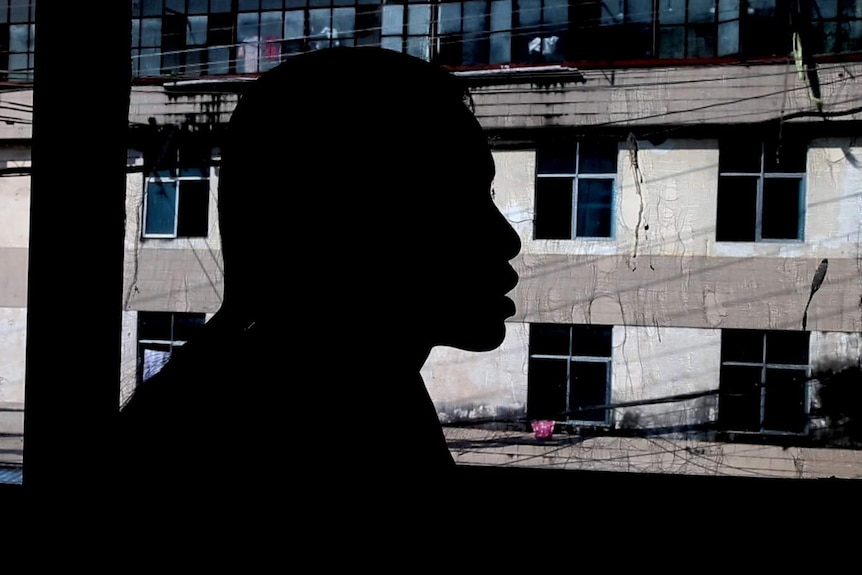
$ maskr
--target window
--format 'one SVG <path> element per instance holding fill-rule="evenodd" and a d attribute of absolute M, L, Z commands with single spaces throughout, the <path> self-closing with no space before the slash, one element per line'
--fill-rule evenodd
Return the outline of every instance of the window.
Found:
<path fill-rule="evenodd" d="M 611 238 L 613 231 L 613 203 L 617 164 L 617 141 L 597 139 L 586 140 L 576 142 L 566 141 L 548 142 L 540 145 L 537 151 L 537 173 L 534 215 L 534 238 L 540 239 Z"/>
<path fill-rule="evenodd" d="M 612 330 L 611 326 L 546 324 L 531 324 L 529 339 L 528 391 L 527 406 L 528 418 L 601 424 L 609 424 L 609 413 L 606 408 L 588 409 L 608 404 L 611 380 L 611 364 Z"/>
<path fill-rule="evenodd" d="M 739 36 L 740 4 L 739 0 L 659 0 L 658 20 L 659 24 L 659 47 L 658 56 L 662 58 L 704 58 L 737 54 L 739 50 Z"/>
<path fill-rule="evenodd" d="M 181 148 L 168 151 L 165 155 L 172 159 L 177 158 L 176 162 L 167 161 L 163 159 L 145 180 L 143 238 L 156 238 L 207 237 L 209 230 L 209 157 L 191 147 Z M 170 142 L 166 146 L 170 148 Z"/>
<path fill-rule="evenodd" d="M 803 237 L 804 205 L 804 182 L 807 146 L 787 138 L 780 143 L 773 141 L 761 141 L 756 138 L 721 139 L 719 154 L 719 178 L 717 208 L 716 241 L 750 242 L 769 240 L 784 240 L 801 241 Z"/>
<path fill-rule="evenodd" d="M 33 77 L 34 49 L 34 34 L 35 30 L 34 19 L 35 0 L 0 0 L 0 79 L 7 79 L 11 81 L 31 81 Z"/>
<path fill-rule="evenodd" d="M 734 431 L 802 433 L 807 427 L 809 362 L 809 332 L 740 330 L 728 329 L 722 331 L 719 400 L 719 422 L 722 429 Z"/>
<path fill-rule="evenodd" d="M 560 62 L 564 60 L 570 25 L 569 4 L 568 0 L 517 0 L 514 15 L 517 21 L 517 28 L 515 36 L 515 57 L 522 63 Z"/>
<path fill-rule="evenodd" d="M 441 4 L 439 8 L 438 26 L 439 42 L 438 51 L 439 63 L 447 65 L 472 65 L 509 63 L 511 59 L 512 0 L 469 0 L 465 2 L 449 2 Z"/>
<path fill-rule="evenodd" d="M 184 344 L 195 331 L 206 322 L 204 313 L 143 312 L 142 312 L 138 312 L 138 352 L 139 382 L 142 383 L 160 371 L 170 358 L 173 348 Z"/>
<path fill-rule="evenodd" d="M 407 5 L 387 4 L 382 6 L 381 47 L 400 52 L 405 52 L 413 56 L 426 60 L 430 60 L 430 46 L 429 41 L 431 17 L 431 4 L 411 4 Z"/>
<path fill-rule="evenodd" d="M 813 50 L 817 53 L 827 54 L 847 52 L 858 52 L 862 47 L 862 6 L 859 1 L 833 0 L 812 0 L 810 4 L 811 10 L 811 17 L 814 29 L 813 39 L 815 43 Z"/>

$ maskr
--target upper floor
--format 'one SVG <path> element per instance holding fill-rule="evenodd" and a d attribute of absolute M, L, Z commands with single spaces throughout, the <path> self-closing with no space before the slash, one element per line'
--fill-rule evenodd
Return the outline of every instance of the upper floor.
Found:
<path fill-rule="evenodd" d="M 615 65 L 661 65 L 670 62 L 685 63 L 759 61 L 786 57 L 794 47 L 793 34 L 797 32 L 806 54 L 853 57 L 862 46 L 862 0 L 808 0 L 796 11 L 797 3 L 784 0 L 280 0 L 133 0 L 132 41 L 133 74 L 138 77 L 193 77 L 259 73 L 274 66 L 291 54 L 333 46 L 380 46 L 456 68 L 482 68 L 566 63 L 580 67 Z"/>

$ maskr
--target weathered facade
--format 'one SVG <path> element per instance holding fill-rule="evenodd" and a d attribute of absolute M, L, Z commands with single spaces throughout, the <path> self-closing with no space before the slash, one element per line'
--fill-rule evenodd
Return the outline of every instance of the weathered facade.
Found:
<path fill-rule="evenodd" d="M 547 418 L 572 435 L 673 437 L 709 454 L 739 440 L 812 445 L 830 422 L 820 414 L 814 370 L 821 361 L 858 365 L 862 352 L 862 268 L 859 264 L 862 214 L 862 104 L 862 63 L 855 57 L 862 40 L 862 1 L 842 11 L 835 2 L 812 2 L 817 15 L 804 26 L 781 1 L 716 2 L 507 0 L 397 4 L 256 2 L 157 1 L 134 2 L 132 54 L 135 74 L 129 117 L 132 128 L 127 180 L 121 397 L 152 372 L 220 305 L 223 285 L 216 204 L 219 167 L 218 136 L 246 82 L 293 53 L 334 45 L 382 45 L 446 64 L 470 84 L 476 116 L 487 131 L 497 167 L 494 200 L 521 237 L 523 249 L 513 262 L 521 281 L 512 293 L 517 309 L 500 349 L 479 354 L 438 347 L 422 371 L 443 422 L 489 426 L 524 439 L 531 420 Z M 27 235 L 27 172 L 28 153 L 27 90 L 0 94 L 17 120 L 3 126 L 5 173 L 0 183 L 0 418 L 23 405 Z M 830 474 L 828 463 L 807 474 L 861 475 L 855 462 Z M 458 453 L 462 462 L 492 462 L 469 449 Z M 525 462 L 542 456 L 542 445 L 531 445 Z M 802 38 L 803 51 L 791 52 L 793 33 Z M 618 461 L 622 440 L 616 440 L 609 460 Z M 811 293 L 819 269 L 822 283 Z M 817 54 L 815 73 L 808 54 Z"/>

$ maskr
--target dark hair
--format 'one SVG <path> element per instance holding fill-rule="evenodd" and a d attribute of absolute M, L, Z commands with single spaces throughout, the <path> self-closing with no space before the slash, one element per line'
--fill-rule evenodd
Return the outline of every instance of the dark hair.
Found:
<path fill-rule="evenodd" d="M 460 79 L 432 64 L 404 54 L 377 48 L 335 48 L 295 56 L 259 77 L 242 96 L 232 116 L 223 153 L 219 187 L 219 215 L 225 264 L 226 302 L 230 302 L 239 282 L 254 281 L 255 271 L 267 263 L 253 256 L 259 249 L 282 239 L 287 228 L 294 231 L 293 239 L 301 239 L 306 231 L 326 239 L 328 230 L 356 227 L 358 214 L 376 206 L 387 210 L 410 199 L 405 195 L 405 182 L 421 180 L 423 171 L 432 169 L 441 139 L 460 122 L 473 122 L 477 136 L 484 138 L 468 106 L 469 92 Z M 314 232 L 307 224 L 315 222 Z"/>

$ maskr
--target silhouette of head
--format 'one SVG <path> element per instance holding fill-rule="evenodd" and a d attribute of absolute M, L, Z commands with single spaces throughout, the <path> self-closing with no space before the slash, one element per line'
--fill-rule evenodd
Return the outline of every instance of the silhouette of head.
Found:
<path fill-rule="evenodd" d="M 243 95 L 231 118 L 220 174 L 219 210 L 225 268 L 225 309 L 250 322 L 286 325 L 298 321 L 316 327 L 300 335 L 323 338 L 345 322 L 363 322 L 388 334 L 393 343 L 430 348 L 439 344 L 477 351 L 496 348 L 505 336 L 504 320 L 514 313 L 514 305 L 505 295 L 518 281 L 508 261 L 521 249 L 518 237 L 494 204 L 490 189 L 495 167 L 484 134 L 470 109 L 467 90 L 459 79 L 429 63 L 396 52 L 374 48 L 336 48 L 296 56 L 262 75 Z"/>

